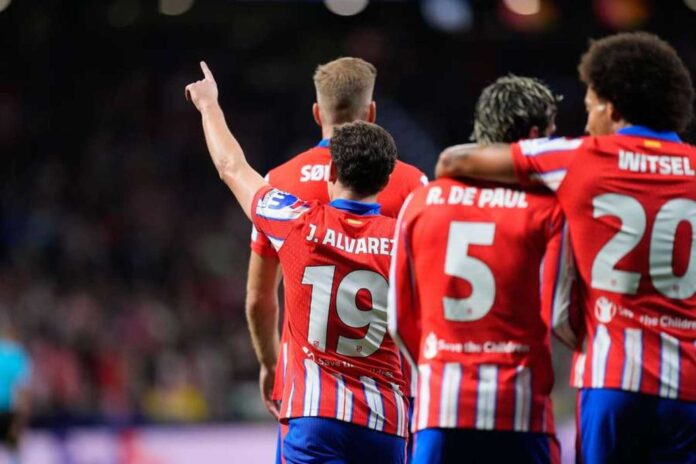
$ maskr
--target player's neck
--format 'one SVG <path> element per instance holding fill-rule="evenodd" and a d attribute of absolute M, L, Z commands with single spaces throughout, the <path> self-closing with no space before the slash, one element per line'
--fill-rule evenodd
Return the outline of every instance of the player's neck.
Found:
<path fill-rule="evenodd" d="M 334 130 L 335 125 L 330 125 L 326 124 L 321 126 L 322 132 L 322 139 L 326 140 L 332 138 Z"/>
<path fill-rule="evenodd" d="M 376 203 L 377 195 L 375 194 L 367 196 L 356 193 L 349 189 L 344 187 L 337 183 L 338 184 L 334 184 L 333 189 L 330 196 L 332 201 L 340 199 L 346 200 L 357 201 L 367 203 Z"/>

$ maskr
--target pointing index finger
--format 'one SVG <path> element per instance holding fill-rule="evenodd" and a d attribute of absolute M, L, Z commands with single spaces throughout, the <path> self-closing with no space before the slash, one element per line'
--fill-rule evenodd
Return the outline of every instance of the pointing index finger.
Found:
<path fill-rule="evenodd" d="M 212 73 L 205 62 L 201 60 L 200 65 L 203 73 L 206 79 L 208 79 L 214 81 L 214 78 Z"/>

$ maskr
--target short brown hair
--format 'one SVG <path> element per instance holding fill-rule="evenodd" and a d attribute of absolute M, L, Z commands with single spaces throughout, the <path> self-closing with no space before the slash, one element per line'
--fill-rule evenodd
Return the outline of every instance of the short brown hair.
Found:
<path fill-rule="evenodd" d="M 660 131 L 684 131 L 689 124 L 693 115 L 694 91 L 689 73 L 673 47 L 655 35 L 643 32 L 617 34 L 592 42 L 588 50 L 582 57 L 578 68 L 581 80 L 587 85 L 602 99 L 611 102 L 624 119 L 631 124 L 644 126 Z"/>
<path fill-rule="evenodd" d="M 330 145 L 331 158 L 336 170 L 338 179 L 343 186 L 358 194 L 367 196 L 378 193 L 385 187 L 394 168 L 397 157 L 397 150 L 392 136 L 384 129 L 377 125 L 362 121 L 351 122 L 335 128 Z"/>
<path fill-rule="evenodd" d="M 345 57 L 318 66 L 313 77 L 317 95 L 317 99 L 321 109 L 330 119 L 332 124 L 340 124 L 354 121 L 360 118 L 366 107 L 371 102 L 377 73 L 376 68 L 371 64 L 359 58 Z"/>

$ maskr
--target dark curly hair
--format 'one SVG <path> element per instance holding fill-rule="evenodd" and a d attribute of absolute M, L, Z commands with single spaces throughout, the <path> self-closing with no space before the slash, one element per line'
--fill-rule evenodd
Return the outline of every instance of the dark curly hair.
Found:
<path fill-rule="evenodd" d="M 674 49 L 669 44 L 653 34 L 641 32 L 617 34 L 592 42 L 588 50 L 582 57 L 578 68 L 580 79 L 602 99 L 611 102 L 623 118 L 632 124 L 646 126 L 652 129 L 662 131 L 684 131 L 692 120 L 694 91 L 689 73 Z"/>
<path fill-rule="evenodd" d="M 336 168 L 338 180 L 346 187 L 358 194 L 367 196 L 377 193 L 383 189 L 388 181 L 397 159 L 397 150 L 392 136 L 384 129 L 377 125 L 365 122 L 359 121 L 342 125 L 335 128 L 331 139 L 330 150 L 332 162 Z"/>
<path fill-rule="evenodd" d="M 545 132 L 552 123 L 557 111 L 557 103 L 561 100 L 560 96 L 554 95 L 550 89 L 539 80 L 534 78 L 510 75 L 499 78 L 483 90 L 476 104 L 472 139 L 481 144 L 504 143 L 512 143 L 524 138 L 528 138 L 531 129 L 536 126 L 541 132 Z"/>

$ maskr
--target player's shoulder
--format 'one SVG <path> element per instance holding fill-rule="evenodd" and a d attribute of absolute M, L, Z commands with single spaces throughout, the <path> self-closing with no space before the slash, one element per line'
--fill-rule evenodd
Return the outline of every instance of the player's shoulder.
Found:
<path fill-rule="evenodd" d="M 394 182 L 408 182 L 408 183 L 424 185 L 428 182 L 427 176 L 417 167 L 402 161 L 397 160 L 395 164 L 391 179 Z"/>
<path fill-rule="evenodd" d="M 268 186 L 261 189 L 256 195 L 257 200 L 256 205 L 255 212 L 257 216 L 267 219 L 284 221 L 296 219 L 318 206 L 317 201 L 307 201 L 300 198 L 293 194 L 271 186 Z"/>
<path fill-rule="evenodd" d="M 554 138 L 548 137 L 521 140 L 513 145 L 518 148 L 521 154 L 525 156 L 536 156 L 555 153 L 570 153 L 585 148 L 594 143 L 594 137 L 588 136 L 575 137 L 577 138 L 561 137 Z"/>

